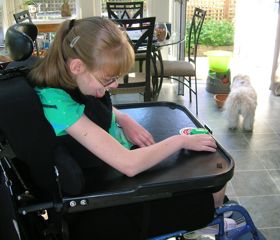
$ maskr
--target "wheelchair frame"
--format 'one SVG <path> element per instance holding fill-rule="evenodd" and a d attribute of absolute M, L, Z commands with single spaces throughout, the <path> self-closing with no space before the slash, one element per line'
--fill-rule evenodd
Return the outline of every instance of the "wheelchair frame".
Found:
<path fill-rule="evenodd" d="M 63 197 L 59 176 L 59 172 L 54 165 L 54 169 L 56 177 L 57 189 L 57 198 L 52 201 L 44 202 L 36 202 L 34 197 L 17 168 L 13 162 L 16 157 L 12 152 L 11 148 L 5 138 L 2 135 L 1 144 L 1 165 L 2 174 L 6 186 L 12 194 L 10 196 L 14 203 L 16 215 L 19 214 L 18 218 L 38 215 L 43 215 L 47 211 L 51 211 L 54 216 L 55 222 L 48 225 L 42 231 L 46 238 L 44 239 L 69 239 L 67 225 L 63 218 L 64 214 L 80 211 L 86 211 L 90 209 L 130 203 L 134 201 L 145 201 L 157 198 L 171 197 L 173 191 L 176 192 L 191 186 L 185 182 L 178 188 L 178 180 L 175 180 L 173 184 L 165 181 L 161 182 L 144 182 L 138 181 L 138 185 L 119 192 L 118 190 L 111 190 L 107 192 L 83 195 L 74 197 Z M 224 240 L 229 239 L 237 239 L 246 233 L 250 233 L 254 239 L 259 239 L 258 232 L 251 219 L 247 211 L 242 207 L 238 205 L 227 205 L 216 210 L 217 216 L 209 226 L 219 224 L 219 231 L 216 239 Z M 246 224 L 239 228 L 230 231 L 226 233 L 224 231 L 223 212 L 230 211 L 240 212 L 243 217 Z M 178 109 L 189 112 L 181 106 L 172 103 L 146 103 L 144 104 L 134 104 L 118 106 L 121 110 L 135 108 L 134 114 L 138 109 L 142 110 L 151 106 L 158 108 L 164 112 L 167 104 L 169 109 Z M 161 240 L 176 236 L 178 240 L 187 231 L 181 231 L 153 238 L 151 240 Z M 223 173 L 217 174 L 223 176 L 222 182 L 229 180 L 232 176 L 233 172 L 233 165 L 229 164 L 229 169 Z M 196 126 L 201 127 L 202 125 L 190 114 L 190 119 L 195 122 Z M 204 176 L 209 184 L 218 184 L 215 181 L 211 181 L 211 177 Z M 220 150 L 223 154 L 227 154 L 221 146 Z M 202 181 L 198 186 L 202 186 L 206 181 Z M 22 186 L 13 186 L 14 182 Z M 159 172 L 156 170 L 152 170 L 156 174 Z M 127 186 L 131 187 L 130 182 Z M 156 111 L 154 116 L 158 115 Z M 20 192 L 16 191 L 21 188 Z M 27 232 L 23 228 L 23 232 Z M 164 172 L 164 169 L 159 170 Z M 28 236 L 28 233 L 23 234 Z"/>
<path fill-rule="evenodd" d="M 0 226 L 0 234 L 7 234 L 2 239 L 17 240 L 29 240 L 33 239 L 40 240 L 69 240 L 68 226 L 64 218 L 65 214 L 118 205 L 170 197 L 176 192 L 204 188 L 209 188 L 224 185 L 233 176 L 234 162 L 220 144 L 218 154 L 214 158 L 209 155 L 195 155 L 187 161 L 181 161 L 185 154 L 179 153 L 169 160 L 164 161 L 169 167 L 172 162 L 174 168 L 166 168 L 161 164 L 147 171 L 139 177 L 124 179 L 120 185 L 116 185 L 111 181 L 108 188 L 103 190 L 72 197 L 65 197 L 62 192 L 62 188 L 60 172 L 55 164 L 51 165 L 55 184 L 54 195 L 51 199 L 37 198 L 37 188 L 31 184 L 31 180 L 23 167 L 19 165 L 20 156 L 14 153 L 12 147 L 12 141 L 5 136 L 5 130 L 0 125 L 0 196 L 1 218 L 5 218 Z M 217 216 L 212 224 L 219 224 L 220 229 L 216 239 L 236 239 L 245 233 L 250 233 L 254 239 L 259 239 L 259 235 L 247 211 L 238 204 L 217 209 Z M 24 88 L 28 86 L 25 76 L 28 69 L 21 67 L 0 72 L 0 96 L 1 100 L 15 101 L 20 102 L 24 96 Z M 176 115 L 173 110 L 177 110 L 188 116 L 194 127 L 205 127 L 185 108 L 173 103 L 160 102 L 118 106 L 121 110 L 125 110 L 134 108 L 135 112 L 151 107 L 155 107 L 161 110 L 173 111 L 171 115 L 171 123 Z M 224 232 L 223 212 L 232 210 L 240 212 L 247 224 L 241 229 Z M 195 164 L 204 158 L 208 162 L 213 163 L 209 174 L 203 177 L 196 176 L 192 178 L 186 178 L 185 173 L 192 169 L 198 169 Z M 176 134 L 181 127 L 186 125 L 178 115 L 180 124 L 175 128 L 165 129 L 164 134 Z M 181 236 L 185 231 L 161 236 L 153 239 L 164 239 L 171 236 Z M 184 178 L 177 177 L 176 167 L 185 169 Z M 14 91 L 10 97 L 3 89 L 8 86 Z M 156 120 L 160 116 L 157 111 L 154 115 Z M 159 124 L 156 122 L 151 126 L 151 130 Z M 15 115 L 10 115 L 16 119 L 21 116 Z M 135 117 L 144 116 L 136 113 Z M 9 115 L 15 109 L 10 109 Z M 27 94 L 32 94 L 31 89 Z M 29 49 L 30 55 L 33 49 Z M 166 136 L 160 135 L 161 139 Z M 12 131 L 12 135 L 17 133 Z"/>

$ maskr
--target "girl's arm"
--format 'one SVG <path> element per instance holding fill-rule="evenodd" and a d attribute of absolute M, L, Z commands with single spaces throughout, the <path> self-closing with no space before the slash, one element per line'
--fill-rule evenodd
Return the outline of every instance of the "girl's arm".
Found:
<path fill-rule="evenodd" d="M 153 137 L 150 133 L 127 114 L 124 113 L 120 111 L 113 107 L 113 112 L 115 113 L 117 122 L 122 128 L 127 139 L 135 145 L 142 147 L 148 146 L 155 143 Z"/>
<path fill-rule="evenodd" d="M 205 134 L 199 135 L 192 135 L 188 136 L 180 135 L 173 136 L 155 144 L 146 147 L 133 150 L 127 150 L 104 130 L 90 120 L 84 115 L 79 120 L 66 130 L 71 136 L 95 155 L 114 168 L 126 175 L 131 177 L 155 165 L 161 161 L 182 148 L 199 151 L 206 151 L 215 152 L 217 147 L 214 139 L 210 136 Z"/>

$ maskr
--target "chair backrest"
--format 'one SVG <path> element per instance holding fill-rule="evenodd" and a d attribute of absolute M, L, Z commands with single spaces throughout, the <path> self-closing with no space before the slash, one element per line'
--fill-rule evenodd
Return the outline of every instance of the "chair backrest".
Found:
<path fill-rule="evenodd" d="M 18 13 L 13 14 L 14 18 L 16 22 L 16 23 L 27 22 L 32 22 L 32 20 L 30 14 L 28 10 L 23 10 L 25 11 L 22 11 Z"/>
<path fill-rule="evenodd" d="M 187 46 L 188 52 L 188 59 L 189 61 L 194 63 L 196 62 L 197 50 L 200 35 L 203 23 L 206 15 L 206 11 L 198 8 L 195 8 L 191 23 L 189 30 L 188 37 L 188 48 Z"/>
<path fill-rule="evenodd" d="M 0 132 L 11 147 L 16 157 L 14 161 L 18 161 L 28 169 L 28 173 L 22 173 L 34 183 L 31 187 L 37 195 L 43 198 L 50 198 L 57 194 L 58 186 L 56 182 L 55 165 L 60 173 L 60 186 L 63 193 L 71 195 L 76 195 L 81 193 L 84 189 L 84 178 L 81 170 L 78 164 L 64 146 L 57 142 L 57 138 L 54 133 L 53 129 L 45 117 L 41 103 L 32 86 L 28 83 L 28 79 L 22 75 L 14 76 L 19 74 L 11 69 L 9 70 L 12 73 L 5 79 L 0 79 L 0 107 L 1 111 L 0 124 Z"/>
<path fill-rule="evenodd" d="M 28 70 L 25 65 L 19 68 L 19 62 L 27 58 L 32 54 L 32 39 L 13 25 L 7 31 L 6 38 L 9 47 L 12 47 L 14 42 L 18 41 L 21 47 L 18 51 L 24 51 L 24 54 L 18 53 L 13 55 L 18 60 L 16 68 L 4 70 L 0 74 L 0 134 L 2 138 L 7 139 L 8 143 L 12 148 L 17 159 L 23 163 L 27 168 L 33 183 L 36 184 L 35 188 L 42 193 L 42 197 L 52 197 L 58 186 L 56 182 L 55 167 L 56 165 L 61 177 L 60 180 L 62 191 L 67 194 L 74 195 L 81 193 L 84 188 L 84 180 L 80 169 L 77 163 L 69 153 L 67 149 L 60 144 L 58 142 L 53 129 L 45 117 L 41 103 L 35 91 L 29 82 L 27 76 Z M 26 24 L 25 22 L 18 25 Z"/>
<path fill-rule="evenodd" d="M 143 1 L 138 1 L 140 2 L 106 2 L 108 17 L 112 19 L 126 19 L 143 18 Z"/>
<path fill-rule="evenodd" d="M 0 131 L 8 141 L 18 159 L 19 159 L 25 163 L 30 171 L 31 177 L 38 186 L 50 191 L 55 189 L 55 184 L 53 156 L 53 152 L 55 145 L 55 136 L 44 116 L 40 102 L 36 95 L 35 91 L 29 86 L 25 78 L 20 76 L 14 78 L 12 73 L 11 76 L 6 79 L 0 80 L 0 106 L 1 110 L 0 125 Z"/>
<path fill-rule="evenodd" d="M 150 79 L 151 75 L 150 70 L 152 50 L 153 38 L 155 21 L 155 17 L 148 17 L 150 18 L 132 19 L 117 19 L 115 20 L 119 25 L 123 27 L 126 32 L 128 39 L 133 47 L 136 54 L 144 54 L 145 64 L 145 77 L 142 82 L 132 83 L 127 82 L 119 85 L 120 88 L 125 87 L 130 87 L 145 86 L 145 90 L 144 97 L 147 101 L 151 99 L 151 83 Z"/>

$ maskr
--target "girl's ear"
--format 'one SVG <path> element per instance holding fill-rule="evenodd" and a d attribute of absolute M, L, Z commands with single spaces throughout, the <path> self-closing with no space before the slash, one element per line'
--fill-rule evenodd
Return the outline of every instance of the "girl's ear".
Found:
<path fill-rule="evenodd" d="M 72 74 L 77 75 L 81 74 L 82 73 L 86 70 L 86 68 L 83 62 L 79 59 L 71 59 L 69 64 L 69 68 Z"/>

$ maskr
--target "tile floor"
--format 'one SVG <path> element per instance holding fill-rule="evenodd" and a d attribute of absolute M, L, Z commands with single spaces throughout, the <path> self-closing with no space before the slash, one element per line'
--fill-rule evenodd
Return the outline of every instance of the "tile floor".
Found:
<path fill-rule="evenodd" d="M 227 194 L 231 199 L 235 199 L 248 210 L 257 226 L 268 240 L 275 240 L 280 239 L 280 126 L 280 97 L 272 96 L 269 89 L 270 76 L 262 76 L 261 71 L 255 71 L 252 78 L 252 81 L 258 95 L 258 103 L 253 132 L 245 132 L 239 128 L 235 131 L 227 129 L 227 123 L 223 116 L 222 110 L 217 108 L 213 99 L 213 94 L 206 91 L 205 72 L 198 74 L 199 103 L 199 110 L 198 119 L 209 126 L 213 131 L 215 137 L 228 151 L 234 159 L 236 164 L 234 176 L 227 186 Z M 177 84 L 169 80 L 165 80 L 158 101 L 171 101 L 184 105 L 195 113 L 195 104 L 190 104 L 188 98 L 188 93 L 186 92 L 185 96 L 177 96 Z M 114 103 L 143 102 L 143 97 L 139 95 L 118 95 L 112 97 Z"/>

